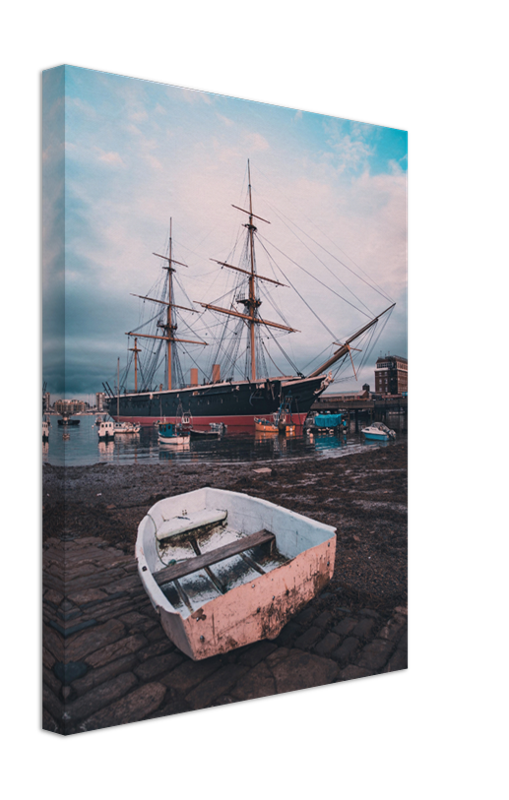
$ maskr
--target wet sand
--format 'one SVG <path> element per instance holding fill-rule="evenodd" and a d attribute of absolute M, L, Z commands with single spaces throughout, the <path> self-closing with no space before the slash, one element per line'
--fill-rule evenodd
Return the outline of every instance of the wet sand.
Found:
<path fill-rule="evenodd" d="M 71 539 L 84 536 L 97 536 L 133 555 L 138 525 L 148 509 L 160 499 L 205 486 L 247 493 L 270 501 L 336 527 L 338 536 L 336 567 L 332 588 L 353 603 L 386 609 L 407 602 L 407 453 L 405 445 L 396 444 L 345 457 L 284 462 L 279 461 L 228 465 L 198 463 L 194 465 L 157 464 L 135 465 L 99 465 L 69 468 L 45 466 L 43 484 L 44 521 L 43 536 Z M 262 468 L 271 469 L 271 474 L 255 472 Z"/>

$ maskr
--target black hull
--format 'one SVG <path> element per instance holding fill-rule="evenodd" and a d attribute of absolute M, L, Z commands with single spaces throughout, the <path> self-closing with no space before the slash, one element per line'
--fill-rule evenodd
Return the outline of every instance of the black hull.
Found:
<path fill-rule="evenodd" d="M 133 421 L 147 426 L 158 421 L 178 422 L 184 414 L 191 415 L 193 428 L 208 429 L 210 424 L 221 422 L 238 431 L 253 431 L 255 418 L 272 417 L 279 409 L 282 402 L 289 403 L 293 420 L 298 425 L 302 425 L 312 405 L 328 384 L 325 375 L 312 378 L 272 378 L 253 382 L 242 381 L 211 384 L 175 390 L 124 394 L 118 398 L 114 396 L 107 399 L 108 412 L 117 421 Z"/>

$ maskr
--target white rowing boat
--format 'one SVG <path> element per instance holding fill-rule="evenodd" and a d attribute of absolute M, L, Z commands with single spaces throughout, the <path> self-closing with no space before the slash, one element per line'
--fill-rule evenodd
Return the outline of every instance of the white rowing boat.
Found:
<path fill-rule="evenodd" d="M 333 574 L 336 542 L 336 529 L 266 501 L 243 494 L 206 487 L 192 492 L 161 500 L 152 507 L 139 525 L 136 552 L 140 577 L 166 633 L 179 649 L 193 659 L 198 660 L 229 651 L 261 639 L 274 639 L 289 620 L 322 590 Z"/>

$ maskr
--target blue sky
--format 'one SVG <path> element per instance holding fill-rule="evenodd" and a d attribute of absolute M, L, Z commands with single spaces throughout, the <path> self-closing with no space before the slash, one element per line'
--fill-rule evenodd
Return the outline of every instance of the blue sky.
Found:
<path fill-rule="evenodd" d="M 147 295 L 161 275 L 161 260 L 151 254 L 167 252 L 170 216 L 173 221 L 174 257 L 190 266 L 178 275 L 191 301 L 211 302 L 235 285 L 232 271 L 217 269 L 209 259 L 227 260 L 245 217 L 231 205 L 246 206 L 246 164 L 250 158 L 254 211 L 272 224 L 259 223 L 259 233 L 274 260 L 264 262 L 264 248 L 257 247 L 258 272 L 283 280 L 281 269 L 302 296 L 278 287 L 275 294 L 280 316 L 266 298 L 260 314 L 275 321 L 286 320 L 301 333 L 278 335 L 278 340 L 300 370 L 322 351 L 324 361 L 334 346 L 366 322 L 366 307 L 375 315 L 391 304 L 367 283 L 375 282 L 397 305 L 372 354 L 355 380 L 351 370 L 342 370 L 340 390 L 354 390 L 366 381 L 374 386 L 373 364 L 380 352 L 407 356 L 407 135 L 404 131 L 71 67 L 45 72 L 43 87 L 43 265 L 44 377 L 53 396 L 84 397 L 102 390 L 102 380 L 114 383 L 118 357 L 124 367 L 132 343 L 124 333 L 140 325 L 140 302 L 129 293 Z M 185 376 L 195 360 L 206 370 L 212 348 L 191 347 L 182 362 Z M 192 329 L 205 336 L 207 320 L 214 327 L 218 318 L 208 312 L 188 317 Z M 145 304 L 144 316 L 154 315 L 154 305 Z M 59 347 L 65 324 L 65 352 Z M 292 371 L 275 350 L 284 371 Z M 184 315 L 178 331 L 187 330 Z M 65 111 L 65 152 L 62 132 Z M 189 305 L 181 293 L 181 305 Z"/>

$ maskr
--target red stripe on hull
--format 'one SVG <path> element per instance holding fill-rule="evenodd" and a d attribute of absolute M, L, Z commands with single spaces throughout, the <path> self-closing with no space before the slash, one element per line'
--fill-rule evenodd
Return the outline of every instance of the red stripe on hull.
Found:
<path fill-rule="evenodd" d="M 221 417 L 213 416 L 193 416 L 192 421 L 192 426 L 198 430 L 208 430 L 211 423 L 224 423 L 229 429 L 233 429 L 238 433 L 244 432 L 249 433 L 254 431 L 255 418 L 259 418 L 258 415 L 244 415 L 230 416 L 226 415 Z M 170 416 L 157 418 L 151 417 L 125 416 L 119 416 L 113 415 L 114 420 L 122 422 L 127 421 L 140 424 L 143 426 L 152 426 L 160 422 L 176 423 L 181 421 L 180 417 L 172 417 Z M 302 427 L 307 416 L 307 413 L 293 413 L 292 420 L 296 426 Z"/>

